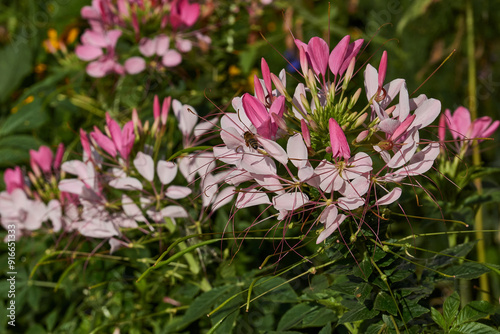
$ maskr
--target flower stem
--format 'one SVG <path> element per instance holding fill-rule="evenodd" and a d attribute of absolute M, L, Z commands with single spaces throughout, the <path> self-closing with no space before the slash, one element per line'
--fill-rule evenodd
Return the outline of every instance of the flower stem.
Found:
<path fill-rule="evenodd" d="M 477 119 L 477 102 L 476 98 L 477 94 L 477 78 L 475 59 L 474 23 L 472 1 L 468 0 L 466 2 L 466 18 L 467 40 L 468 74 L 468 85 L 469 107 L 472 120 Z M 485 263 L 486 259 L 485 244 L 483 231 L 483 221 L 482 208 L 480 205 L 475 217 L 476 239 L 478 240 L 477 251 L 478 262 Z M 489 301 L 489 295 L 487 292 L 489 289 L 488 277 L 484 273 L 480 278 L 479 286 L 481 291 L 480 296 L 481 300 Z M 478 145 L 473 145 L 473 164 L 478 167 L 481 163 L 481 159 Z M 482 194 L 482 188 L 481 179 L 479 177 L 473 181 L 476 186 L 478 194 Z"/>

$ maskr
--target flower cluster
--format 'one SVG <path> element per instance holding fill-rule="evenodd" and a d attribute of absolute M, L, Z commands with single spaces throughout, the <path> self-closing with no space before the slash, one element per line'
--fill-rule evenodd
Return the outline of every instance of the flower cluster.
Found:
<path fill-rule="evenodd" d="M 402 194 L 402 185 L 419 186 L 414 177 L 426 173 L 432 166 L 439 153 L 439 142 L 420 139 L 422 131 L 439 116 L 441 105 L 439 101 L 423 95 L 410 99 L 404 78 L 385 83 L 388 56 L 384 51 L 378 69 L 368 64 L 364 71 L 364 85 L 367 102 L 362 109 L 355 108 L 363 89 L 359 88 L 348 97 L 349 84 L 355 72 L 356 60 L 364 40 L 351 41 L 347 35 L 331 51 L 325 41 L 317 37 L 312 38 L 307 44 L 299 40 L 294 41 L 299 50 L 301 71 L 303 82 L 296 85 L 293 96 L 287 92 L 284 70 L 278 76 L 271 73 L 265 59 L 261 61 L 262 79 L 255 77 L 255 93 L 235 98 L 232 103 L 236 113 L 227 113 L 222 117 L 220 135 L 225 145 L 214 148 L 215 157 L 226 166 L 225 183 L 237 187 L 236 209 L 260 205 L 276 210 L 276 216 L 286 229 L 294 216 L 310 222 L 311 229 L 316 224 L 323 224 L 316 243 L 324 242 L 346 220 L 356 223 L 360 230 L 370 212 L 380 218 L 380 207 L 395 202 Z M 260 222 L 258 217 L 253 225 Z"/>
<path fill-rule="evenodd" d="M 233 200 L 233 187 L 219 191 L 220 175 L 211 175 L 215 166 L 213 153 L 200 151 L 179 156 L 175 162 L 165 158 L 165 142 L 171 142 L 172 133 L 167 133 L 168 114 L 172 107 L 186 149 L 204 142 L 203 136 L 216 124 L 217 119 L 199 123 L 199 118 L 192 107 L 166 97 L 162 104 L 156 96 L 153 107 L 154 123 L 140 121 L 137 111 L 133 110 L 133 118 L 122 127 L 107 114 L 104 132 L 97 127 L 90 133 L 80 130 L 83 158 L 63 162 L 64 147 L 60 145 L 54 158 L 49 147 L 42 146 L 38 151 L 31 151 L 31 171 L 25 177 L 20 167 L 5 170 L 6 191 L 0 193 L 0 213 L 2 225 L 7 229 L 9 224 L 15 224 L 17 238 L 42 228 L 44 222 L 52 222 L 47 227 L 55 232 L 76 233 L 89 238 L 108 239 L 113 250 L 121 246 L 128 246 L 131 242 L 126 235 L 126 231 L 135 230 L 147 234 L 154 233 L 157 227 L 167 223 L 175 229 L 177 218 L 200 223 L 209 217 L 205 215 L 209 208 L 213 211 Z M 195 181 L 197 174 L 201 178 Z"/>
<path fill-rule="evenodd" d="M 91 62 L 87 65 L 87 73 L 93 77 L 102 77 L 114 73 L 119 75 L 140 73 L 148 68 L 155 70 L 178 66 L 182 60 L 181 53 L 189 52 L 195 45 L 206 46 L 211 42 L 209 37 L 198 31 L 189 30 L 198 21 L 200 14 L 200 5 L 186 0 L 162 0 L 158 1 L 150 0 L 141 1 L 125 0 L 93 0 L 91 6 L 85 6 L 81 12 L 82 17 L 89 22 L 90 28 L 85 31 L 81 38 L 81 45 L 77 46 L 75 52 L 80 59 Z"/>

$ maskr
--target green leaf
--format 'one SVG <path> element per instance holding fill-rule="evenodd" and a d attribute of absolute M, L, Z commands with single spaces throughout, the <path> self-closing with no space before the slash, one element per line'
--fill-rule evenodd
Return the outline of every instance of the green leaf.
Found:
<path fill-rule="evenodd" d="M 492 270 L 483 265 L 479 263 L 471 262 L 465 262 L 458 265 L 454 265 L 450 267 L 443 270 L 443 273 L 450 275 L 455 276 L 455 278 L 471 279 L 477 278 L 486 273 Z"/>
<path fill-rule="evenodd" d="M 496 334 L 500 333 L 499 331 L 482 323 L 473 322 L 471 323 L 463 324 L 456 328 L 453 328 L 450 332 L 450 334 Z"/>
<path fill-rule="evenodd" d="M 382 311 L 387 312 L 395 316 L 398 314 L 398 311 L 396 303 L 390 295 L 384 292 L 379 292 L 376 297 L 375 300 L 374 305 L 374 309 L 376 309 Z"/>
<path fill-rule="evenodd" d="M 461 324 L 478 320 L 486 317 L 491 314 L 495 313 L 495 308 L 489 303 L 485 301 L 472 301 L 463 308 L 459 313 L 456 320 L 456 324 Z"/>
<path fill-rule="evenodd" d="M 317 306 L 312 306 L 306 303 L 302 303 L 294 306 L 285 313 L 280 320 L 278 324 L 277 330 L 279 331 L 286 330 L 292 328 L 297 327 L 308 314 L 318 308 Z"/>
<path fill-rule="evenodd" d="M 492 203 L 496 203 L 500 202 L 500 190 L 492 190 L 494 191 L 489 191 L 482 194 L 477 194 L 469 196 L 463 201 L 463 205 L 466 206 L 471 206 L 479 204 Z"/>
<path fill-rule="evenodd" d="M 187 324 L 203 316 L 205 316 L 209 313 L 211 308 L 217 301 L 221 297 L 231 288 L 234 286 L 230 285 L 226 285 L 221 287 L 215 288 L 201 295 L 194 300 L 187 311 L 182 320 L 183 324 Z"/>
<path fill-rule="evenodd" d="M 371 319 L 380 313 L 376 310 L 369 310 L 364 304 L 358 303 L 357 307 L 353 308 L 344 314 L 339 320 L 339 324 L 348 323 L 350 323 L 362 320 Z"/>
<path fill-rule="evenodd" d="M 444 250 L 440 252 L 440 254 L 433 257 L 428 266 L 434 269 L 438 269 L 442 267 L 450 264 L 458 260 L 457 258 L 466 256 L 474 247 L 478 241 L 474 241 L 472 242 L 464 243 Z"/>
<path fill-rule="evenodd" d="M 401 34 L 407 24 L 413 20 L 414 20 L 425 14 L 427 8 L 432 2 L 432 0 L 415 0 L 411 2 L 411 6 L 404 12 L 397 26 L 397 34 Z"/>
<path fill-rule="evenodd" d="M 321 329 L 318 333 L 319 334 L 332 334 L 332 329 L 331 324 L 329 321 L 328 324 Z"/>
<path fill-rule="evenodd" d="M 447 298 L 446 299 L 443 306 L 443 315 L 448 327 L 451 327 L 457 315 L 459 309 L 460 303 L 460 299 L 458 294 L 455 290 L 455 292 Z"/>
<path fill-rule="evenodd" d="M 0 148 L 0 167 L 6 167 L 13 166 L 22 162 L 28 161 L 29 159 L 29 153 L 27 150 L 21 149 L 4 148 Z"/>
<path fill-rule="evenodd" d="M 444 330 L 446 330 L 447 329 L 446 322 L 442 314 L 436 309 L 432 307 L 431 308 L 431 316 L 434 321 Z"/>
<path fill-rule="evenodd" d="M 368 281 L 369 277 L 371 274 L 373 270 L 370 258 L 366 254 L 364 258 L 359 264 L 354 267 L 353 271 L 353 275 L 363 279 L 363 280 Z"/>
<path fill-rule="evenodd" d="M 369 284 L 365 283 L 349 282 L 341 282 L 343 283 L 332 284 L 331 289 L 338 291 L 350 296 L 355 296 L 358 300 L 363 301 L 368 297 L 373 288 L 373 286 Z"/>
<path fill-rule="evenodd" d="M 50 332 L 52 332 L 54 328 L 60 313 L 60 310 L 54 310 L 46 317 L 45 321 L 47 325 L 47 330 Z"/>
<path fill-rule="evenodd" d="M 3 73 L 0 76 L 0 102 L 5 102 L 11 94 L 21 83 L 24 77 L 31 72 L 32 60 L 32 52 L 27 43 L 23 43 L 21 39 L 26 37 L 19 36 L 14 42 L 0 49 L 0 73 Z"/>
<path fill-rule="evenodd" d="M 258 284 L 254 287 L 254 294 L 259 295 L 264 293 L 266 294 L 262 296 L 263 300 L 269 300 L 273 302 L 293 302 L 297 301 L 298 297 L 296 293 L 292 288 L 289 283 L 284 283 L 287 281 L 280 277 L 273 277 L 269 279 L 260 280 Z"/>
<path fill-rule="evenodd" d="M 42 99 L 35 99 L 34 101 L 21 107 L 15 114 L 9 116 L 0 126 L 0 136 L 6 136 L 12 133 L 17 132 L 23 132 L 38 128 L 47 120 L 47 115 L 43 112 Z"/>
<path fill-rule="evenodd" d="M 415 319 L 419 317 L 424 314 L 429 312 L 429 309 L 425 308 L 416 302 L 418 301 L 405 299 L 403 306 L 402 313 L 404 322 L 407 323 L 413 319 Z"/>

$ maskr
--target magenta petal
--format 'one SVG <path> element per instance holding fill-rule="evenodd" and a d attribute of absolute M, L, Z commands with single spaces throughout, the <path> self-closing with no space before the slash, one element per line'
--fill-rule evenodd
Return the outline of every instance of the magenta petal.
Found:
<path fill-rule="evenodd" d="M 441 109 L 441 101 L 434 99 L 429 99 L 424 102 L 415 110 L 414 114 L 416 117 L 411 126 L 421 129 L 427 126 L 433 122 L 437 117 L 440 113 Z"/>
<path fill-rule="evenodd" d="M 482 136 L 485 137 L 489 137 L 496 131 L 500 124 L 500 121 L 498 120 L 496 120 L 486 129 L 482 132 Z"/>
<path fill-rule="evenodd" d="M 294 166 L 298 168 L 306 165 L 308 161 L 308 153 L 307 148 L 300 134 L 295 134 L 294 136 L 290 137 L 287 143 L 287 151 L 288 157 Z"/>
<path fill-rule="evenodd" d="M 388 205 L 394 202 L 399 199 L 402 193 L 402 189 L 398 187 L 395 188 L 385 195 L 377 200 L 376 205 Z"/>
<path fill-rule="evenodd" d="M 244 154 L 241 163 L 241 168 L 251 173 L 258 175 L 276 175 L 276 166 L 273 160 L 268 157 L 256 154 Z"/>
<path fill-rule="evenodd" d="M 291 193 L 286 193 L 273 197 L 273 206 L 278 210 L 296 210 L 304 205 L 310 201 L 307 195 L 299 191 Z"/>
<path fill-rule="evenodd" d="M 346 52 L 349 44 L 350 38 L 349 34 L 348 36 L 343 37 L 341 41 L 337 44 L 330 54 L 328 62 L 331 71 L 336 77 L 338 73 L 339 75 L 340 70 L 345 58 Z"/>
<path fill-rule="evenodd" d="M 90 133 L 90 135 L 94 140 L 97 144 L 100 147 L 114 158 L 115 156 L 116 158 L 116 150 L 115 145 L 112 140 L 103 134 L 102 133 L 97 127 L 94 127 L 94 131 Z"/>
<path fill-rule="evenodd" d="M 345 59 L 342 65 L 338 74 L 341 75 L 346 71 L 350 63 L 352 58 L 356 57 L 359 52 L 364 41 L 363 39 L 359 39 L 351 43 L 350 43 L 348 47 L 345 55 Z"/>
<path fill-rule="evenodd" d="M 158 35 L 155 39 L 156 45 L 156 50 L 155 50 L 157 55 L 162 56 L 166 54 L 166 53 L 169 49 L 170 39 L 168 36 L 161 34 L 162 35 Z"/>
<path fill-rule="evenodd" d="M 32 150 L 30 150 L 31 164 L 36 164 L 42 171 L 46 173 L 50 173 L 52 164 L 53 154 L 51 150 L 46 146 L 41 146 L 38 151 Z"/>
<path fill-rule="evenodd" d="M 161 183 L 165 185 L 168 184 L 173 181 L 177 173 L 178 168 L 176 164 L 172 162 L 168 162 L 166 161 L 160 160 L 157 165 L 157 174 L 159 178 Z"/>
<path fill-rule="evenodd" d="M 150 57 L 154 55 L 156 50 L 156 41 L 153 39 L 145 38 L 145 37 L 140 40 L 139 45 L 139 50 L 141 54 L 147 57 Z"/>
<path fill-rule="evenodd" d="M 155 120 L 159 118 L 160 116 L 160 104 L 159 99 L 157 95 L 154 96 L 153 107 L 153 115 Z"/>
<path fill-rule="evenodd" d="M 269 155 L 282 164 L 285 165 L 288 163 L 288 157 L 285 151 L 279 144 L 272 140 L 262 138 L 261 137 L 260 142 L 262 146 L 267 153 Z"/>
<path fill-rule="evenodd" d="M 273 113 L 279 116 L 280 118 L 284 116 L 283 115 L 285 110 L 285 100 L 286 100 L 284 96 L 280 96 L 276 98 L 276 99 L 272 104 L 270 108 L 269 113 Z"/>
<path fill-rule="evenodd" d="M 111 30 L 107 32 L 107 36 L 109 40 L 109 42 L 108 46 L 109 46 L 114 49 L 118 40 L 122 33 L 122 31 L 118 29 L 114 29 L 116 30 Z"/>
<path fill-rule="evenodd" d="M 146 222 L 146 218 L 143 215 L 141 210 L 127 195 L 123 194 L 122 197 L 122 207 L 125 214 L 136 221 L 142 222 Z"/>
<path fill-rule="evenodd" d="M 127 73 L 132 74 L 136 74 L 141 72 L 146 68 L 146 64 L 145 60 L 141 57 L 131 57 L 125 61 L 124 66 Z"/>
<path fill-rule="evenodd" d="M 467 108 L 460 106 L 455 111 L 451 119 L 452 125 L 451 123 L 450 129 L 453 129 L 455 133 L 454 138 L 456 136 L 462 138 L 465 136 L 471 124 L 471 116 L 469 111 Z"/>
<path fill-rule="evenodd" d="M 99 61 L 95 61 L 90 63 L 86 66 L 86 71 L 89 76 L 96 78 L 100 78 L 106 76 L 110 70 L 110 68 L 107 63 Z"/>
<path fill-rule="evenodd" d="M 58 170 L 61 164 L 64 153 L 64 144 L 62 143 L 61 142 L 58 146 L 54 160 L 53 165 L 54 170 Z"/>
<path fill-rule="evenodd" d="M 10 195 L 14 190 L 19 188 L 22 189 L 24 185 L 24 181 L 22 172 L 19 166 L 17 166 L 13 169 L 6 168 L 4 175 L 4 181 L 6 185 L 6 186 L 7 191 Z"/>
<path fill-rule="evenodd" d="M 371 64 L 367 64 L 364 73 L 364 82 L 367 99 L 370 102 L 374 102 L 373 99 L 376 94 L 377 94 L 378 86 L 378 75 L 377 71 Z"/>
<path fill-rule="evenodd" d="M 105 33 L 104 32 L 100 32 L 93 30 L 86 30 L 83 34 L 81 38 L 82 41 L 84 45 L 89 45 L 100 48 L 105 48 L 109 46 L 109 41 L 106 37 Z"/>
<path fill-rule="evenodd" d="M 163 217 L 174 218 L 184 218 L 188 217 L 188 214 L 184 208 L 180 206 L 172 205 L 166 207 L 161 210 L 161 213 Z"/>
<path fill-rule="evenodd" d="M 265 85 L 266 89 L 268 94 L 271 94 L 272 90 L 272 82 L 271 75 L 268 64 L 267 63 L 263 57 L 261 60 L 261 67 L 262 75 Z"/>
<path fill-rule="evenodd" d="M 200 10 L 200 8 L 199 4 L 195 3 L 187 5 L 183 10 L 182 17 L 183 24 L 184 23 L 187 27 L 191 26 L 195 23 L 198 18 Z M 188 3 L 187 0 L 182 0 L 186 3 Z"/>
<path fill-rule="evenodd" d="M 172 185 L 174 186 L 170 186 L 166 189 L 165 194 L 168 198 L 175 199 L 180 199 L 184 198 L 188 196 L 193 192 L 190 188 L 182 186 L 178 186 Z"/>
<path fill-rule="evenodd" d="M 327 43 L 322 39 L 318 37 L 312 37 L 308 44 L 307 53 L 312 64 L 313 69 L 316 75 L 321 75 L 325 76 L 326 71 L 328 63 L 329 53 L 329 48 Z"/>
<path fill-rule="evenodd" d="M 162 60 L 162 64 L 167 67 L 174 67 L 180 64 L 182 60 L 182 56 L 177 51 L 173 50 L 168 50 L 163 56 Z"/>
<path fill-rule="evenodd" d="M 338 199 L 338 204 L 337 202 L 338 207 L 344 210 L 349 211 L 354 210 L 364 205 L 365 204 L 365 200 L 361 197 L 342 197 Z"/>
<path fill-rule="evenodd" d="M 253 206 L 263 204 L 269 204 L 271 203 L 267 194 L 256 190 L 241 190 L 238 194 L 235 206 L 239 209 Z"/>
<path fill-rule="evenodd" d="M 388 52 L 384 51 L 383 52 L 379 66 L 378 73 L 378 87 L 382 87 L 385 79 L 387 67 L 387 53 Z"/>
<path fill-rule="evenodd" d="M 262 83 L 255 74 L 254 76 L 254 89 L 255 95 L 262 103 L 266 103 L 266 99 L 262 85 Z"/>
<path fill-rule="evenodd" d="M 242 105 L 244 109 L 246 114 L 252 123 L 255 127 L 259 127 L 263 123 L 270 118 L 268 112 L 262 102 L 250 94 L 247 93 L 242 96 Z"/>
<path fill-rule="evenodd" d="M 176 49 L 183 53 L 186 53 L 192 50 L 193 43 L 189 40 L 180 38 L 178 36 L 175 41 L 175 45 Z"/>
<path fill-rule="evenodd" d="M 330 144 L 331 142 L 332 153 L 334 158 L 343 157 L 346 161 L 350 156 L 350 148 L 345 135 L 343 131 L 340 127 L 338 123 L 332 118 L 330 118 L 329 122 Z"/>
<path fill-rule="evenodd" d="M 340 224 L 348 217 L 342 214 L 341 214 L 336 216 L 335 220 L 331 223 L 331 225 L 321 232 L 317 239 L 316 244 L 318 244 L 325 240 L 328 237 L 334 232 L 337 230 L 340 225 Z"/>
<path fill-rule="evenodd" d="M 118 149 L 123 159 L 128 160 L 128 157 L 133 147 L 135 141 L 135 137 L 133 121 L 128 121 L 124 126 L 122 132 L 122 147 Z"/>
<path fill-rule="evenodd" d="M 142 190 L 143 187 L 141 182 L 135 178 L 130 177 L 126 177 L 124 178 L 119 178 L 109 181 L 109 185 L 114 188 L 124 190 Z"/>
<path fill-rule="evenodd" d="M 81 195 L 82 192 L 85 187 L 85 184 L 81 181 L 77 179 L 64 179 L 59 182 L 58 187 L 60 191 L 72 194 Z"/>
<path fill-rule="evenodd" d="M 232 187 L 227 187 L 221 190 L 213 202 L 212 209 L 212 211 L 216 211 L 216 210 L 232 201 L 233 197 L 234 197 L 235 191 L 236 188 L 231 186 Z"/>
<path fill-rule="evenodd" d="M 85 61 L 89 61 L 94 60 L 98 58 L 103 55 L 102 49 L 99 47 L 94 46 L 90 45 L 80 45 L 76 47 L 75 52 L 78 58 Z"/>
<path fill-rule="evenodd" d="M 142 152 L 138 152 L 135 159 L 134 159 L 133 163 L 139 173 L 147 180 L 151 182 L 153 181 L 154 177 L 154 162 L 151 156 L 147 155 Z"/>

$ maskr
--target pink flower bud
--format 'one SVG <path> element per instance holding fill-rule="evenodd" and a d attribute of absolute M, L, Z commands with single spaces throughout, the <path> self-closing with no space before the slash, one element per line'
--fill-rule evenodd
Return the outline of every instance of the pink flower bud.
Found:
<path fill-rule="evenodd" d="M 6 185 L 7 192 L 10 194 L 11 193 L 16 189 L 22 189 L 24 186 L 24 180 L 22 172 L 19 166 L 17 166 L 13 169 L 6 168 L 4 175 L 4 181 Z"/>

